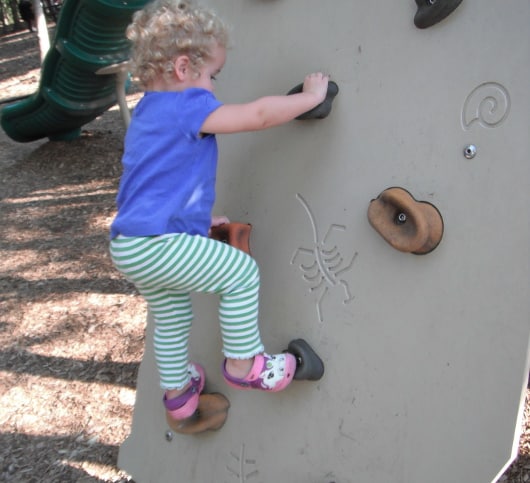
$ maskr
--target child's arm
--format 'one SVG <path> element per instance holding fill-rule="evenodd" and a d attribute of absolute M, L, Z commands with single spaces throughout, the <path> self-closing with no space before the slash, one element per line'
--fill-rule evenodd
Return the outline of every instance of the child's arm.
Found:
<path fill-rule="evenodd" d="M 291 95 L 262 97 L 252 102 L 244 104 L 228 104 L 220 107 L 208 116 L 202 127 L 201 132 L 212 134 L 224 134 L 265 129 L 285 123 L 292 120 L 301 114 L 312 109 L 324 101 L 327 93 L 328 81 L 328 76 L 321 73 L 315 73 L 307 76 L 304 81 L 303 92 Z"/>

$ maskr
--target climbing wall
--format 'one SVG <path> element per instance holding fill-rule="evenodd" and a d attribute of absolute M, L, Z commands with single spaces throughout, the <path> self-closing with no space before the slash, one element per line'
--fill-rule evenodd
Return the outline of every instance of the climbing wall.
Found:
<path fill-rule="evenodd" d="M 233 26 L 233 47 L 217 85 L 217 96 L 225 102 L 243 102 L 262 95 L 287 92 L 302 81 L 306 73 L 317 70 L 330 73 L 340 90 L 327 119 L 298 121 L 264 132 L 220 137 L 217 213 L 252 224 L 251 249 L 262 270 L 261 328 L 268 351 L 283 351 L 291 339 L 302 337 L 314 347 L 326 364 L 325 376 L 318 382 L 296 381 L 286 391 L 274 395 L 235 391 L 224 384 L 220 376 L 221 344 L 216 316 L 217 298 L 196 295 L 191 354 L 207 368 L 208 390 L 225 393 L 232 405 L 222 430 L 191 437 L 170 432 L 165 420 L 152 351 L 150 321 L 145 356 L 140 369 L 132 432 L 121 448 L 118 464 L 138 482 L 249 483 L 361 483 L 485 482 L 495 480 L 515 456 L 524 391 L 528 373 L 529 314 L 529 145 L 530 3 L 523 0 L 412 1 L 212 0 L 212 4 Z M 422 247 L 432 228 L 421 215 L 428 203 L 443 218 L 443 235 L 422 255 L 410 253 Z M 390 216 L 380 233 L 367 218 L 371 200 L 383 204 L 380 216 Z M 434 25 L 425 9 L 446 7 L 450 3 L 458 7 Z M 402 188 L 411 195 L 404 201 L 383 203 L 387 188 Z"/>

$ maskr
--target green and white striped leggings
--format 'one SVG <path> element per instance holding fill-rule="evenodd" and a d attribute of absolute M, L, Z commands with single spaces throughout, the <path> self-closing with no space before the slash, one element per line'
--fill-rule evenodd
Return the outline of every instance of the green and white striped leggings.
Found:
<path fill-rule="evenodd" d="M 225 358 L 248 359 L 264 351 L 258 325 L 259 289 L 260 284 L 258 267 L 254 259 L 244 252 L 229 245 L 203 236 L 183 234 L 173 234 L 153 237 L 129 237 L 119 236 L 111 241 L 110 252 L 114 265 L 126 278 L 134 284 L 145 299 L 155 322 L 154 335 L 154 353 L 160 377 L 160 384 L 163 389 L 180 389 L 189 382 L 188 366 L 189 362 L 188 343 L 193 317 L 190 292 L 214 293 L 220 295 L 219 317 Z"/>

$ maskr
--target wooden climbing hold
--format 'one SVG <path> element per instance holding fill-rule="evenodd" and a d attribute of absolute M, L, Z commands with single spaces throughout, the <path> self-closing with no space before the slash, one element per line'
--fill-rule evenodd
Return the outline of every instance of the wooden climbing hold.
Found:
<path fill-rule="evenodd" d="M 250 237 L 251 225 L 246 223 L 232 222 L 210 228 L 210 238 L 227 243 L 230 245 L 243 251 L 250 255 L 249 239 Z"/>
<path fill-rule="evenodd" d="M 226 421 L 230 404 L 227 398 L 223 395 L 219 393 L 200 394 L 197 411 L 190 417 L 183 420 L 173 420 L 166 412 L 166 419 L 170 428 L 177 433 L 184 434 L 195 434 L 207 431 L 214 431 L 220 429 Z"/>
<path fill-rule="evenodd" d="M 416 200 L 407 190 L 399 187 L 392 187 L 385 190 L 375 199 L 371 200 L 368 210 L 368 220 L 373 227 L 391 246 L 400 251 L 416 254 L 427 254 L 436 248 L 442 239 L 444 228 L 443 218 L 437 208 L 429 202 Z"/>

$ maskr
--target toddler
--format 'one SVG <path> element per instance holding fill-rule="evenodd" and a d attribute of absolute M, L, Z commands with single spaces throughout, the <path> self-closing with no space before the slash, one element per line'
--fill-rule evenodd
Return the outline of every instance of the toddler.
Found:
<path fill-rule="evenodd" d="M 327 93 L 328 77 L 319 72 L 305 77 L 303 91 L 299 94 L 263 97 L 245 104 L 224 105 L 213 95 L 215 78 L 224 67 L 228 38 L 226 25 L 211 10 L 180 0 L 156 0 L 135 14 L 126 34 L 132 43 L 136 75 L 146 92 L 135 108 L 125 139 L 122 176 L 117 197 L 118 212 L 112 223 L 110 249 L 113 262 L 119 271 L 134 284 L 147 303 L 154 320 L 154 350 L 166 412 L 175 421 L 188 418 L 195 412 L 205 379 L 204 369 L 198 364 L 189 362 L 188 341 L 193 317 L 190 296 L 191 291 L 220 295 L 219 318 L 225 359 L 221 368 L 226 384 L 239 389 L 255 389 L 274 392 L 284 389 L 292 380 L 296 365 L 294 356 L 287 354 L 270 355 L 264 351 L 258 326 L 259 271 L 254 259 L 242 251 L 208 237 L 210 227 L 229 222 L 226 217 L 212 217 L 218 153 L 215 135 L 265 129 L 285 123 L 323 102 Z"/>

